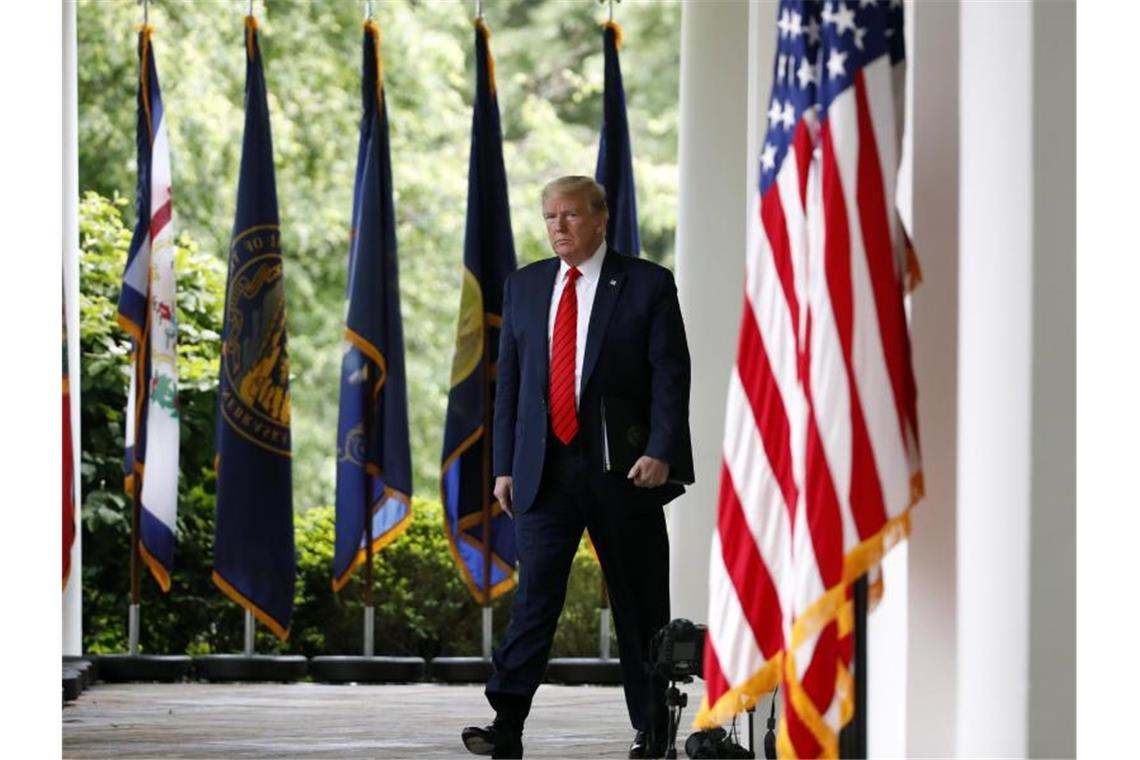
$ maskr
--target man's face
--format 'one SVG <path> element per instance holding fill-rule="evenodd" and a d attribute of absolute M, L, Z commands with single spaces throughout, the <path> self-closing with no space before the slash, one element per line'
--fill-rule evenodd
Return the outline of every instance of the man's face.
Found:
<path fill-rule="evenodd" d="M 598 248 L 604 238 L 607 218 L 604 212 L 591 210 L 585 192 L 551 196 L 543 204 L 543 213 L 552 251 L 570 266 L 577 266 L 589 258 Z"/>

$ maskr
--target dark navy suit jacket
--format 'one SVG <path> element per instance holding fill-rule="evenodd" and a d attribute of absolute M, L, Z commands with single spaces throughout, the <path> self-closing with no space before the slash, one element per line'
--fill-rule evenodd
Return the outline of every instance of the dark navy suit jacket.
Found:
<path fill-rule="evenodd" d="M 689 426 L 690 358 L 672 272 L 647 260 L 624 256 L 610 250 L 605 255 L 589 322 L 583 364 L 579 405 L 579 435 L 591 491 L 604 502 L 640 507 L 659 507 L 684 492 L 683 486 L 670 483 L 654 488 L 637 488 L 621 474 L 603 473 L 602 397 L 620 398 L 638 404 L 646 413 L 650 428 L 645 454 L 691 471 L 692 454 Z M 513 508 L 516 513 L 526 512 L 534 502 L 541 479 L 549 429 L 549 309 L 560 260 L 554 257 L 517 269 L 505 282 L 494 418 L 493 474 L 513 476 Z"/>

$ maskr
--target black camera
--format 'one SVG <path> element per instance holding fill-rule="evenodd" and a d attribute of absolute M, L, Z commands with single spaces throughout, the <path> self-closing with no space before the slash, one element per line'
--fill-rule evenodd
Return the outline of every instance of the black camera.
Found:
<path fill-rule="evenodd" d="M 671 681 L 690 682 L 694 676 L 703 678 L 703 653 L 707 627 L 685 619 L 675 619 L 655 634 L 650 644 L 650 663 L 653 671 Z"/>

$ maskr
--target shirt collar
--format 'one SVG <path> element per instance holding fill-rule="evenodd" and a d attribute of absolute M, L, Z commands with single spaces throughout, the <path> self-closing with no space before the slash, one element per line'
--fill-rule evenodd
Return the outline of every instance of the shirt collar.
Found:
<path fill-rule="evenodd" d="M 577 267 L 584 279 L 591 283 L 595 283 L 599 279 L 607 249 L 604 238 L 598 248 L 591 257 Z M 558 282 L 564 281 L 567 273 L 570 268 L 564 261 L 560 261 L 560 265 L 558 275 Z"/>

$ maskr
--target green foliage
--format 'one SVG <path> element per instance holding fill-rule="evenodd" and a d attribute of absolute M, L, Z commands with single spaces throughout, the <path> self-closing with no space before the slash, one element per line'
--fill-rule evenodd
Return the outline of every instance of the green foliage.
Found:
<path fill-rule="evenodd" d="M 413 499 L 414 520 L 404 535 L 374 556 L 373 566 L 376 648 L 378 654 L 425 657 L 477 655 L 481 648 L 481 609 L 470 596 L 453 563 L 443 526 L 443 512 L 439 501 Z M 361 653 L 364 567 L 358 568 L 344 589 L 335 594 L 330 592 L 329 570 L 334 552 L 335 512 L 331 507 L 314 507 L 298 518 L 298 593 L 291 649 L 305 655 Z M 583 542 L 575 559 L 575 567 L 551 656 L 596 656 L 601 571 Z M 507 625 L 512 595 L 504 595 L 493 604 L 494 639 L 499 641 Z"/>
<path fill-rule="evenodd" d="M 481 613 L 465 587 L 452 560 L 442 526 L 442 508 L 439 502 L 415 498 L 413 502 L 414 519 L 404 534 L 373 557 L 374 609 L 377 653 L 404 656 L 472 655 L 479 652 L 481 644 Z M 297 532 L 299 581 L 293 646 L 302 654 L 361 654 L 362 641 L 363 596 L 365 568 L 359 566 L 345 587 L 338 593 L 331 592 L 330 573 L 334 550 L 335 509 L 321 506 L 311 509 L 298 519 Z M 501 633 L 506 623 L 505 604 L 496 604 L 497 633 Z"/>

